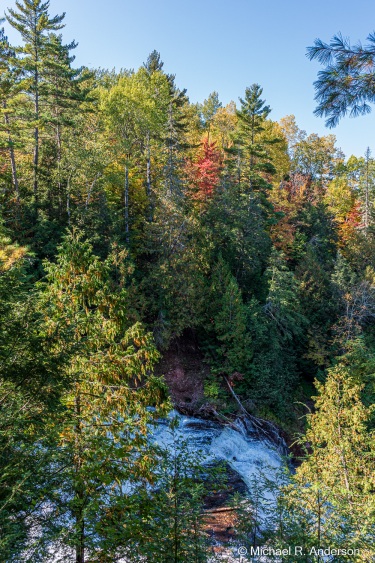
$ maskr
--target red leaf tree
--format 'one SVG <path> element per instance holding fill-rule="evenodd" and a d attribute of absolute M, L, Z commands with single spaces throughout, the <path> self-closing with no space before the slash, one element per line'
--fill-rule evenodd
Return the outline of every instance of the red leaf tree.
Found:
<path fill-rule="evenodd" d="M 215 142 L 209 142 L 208 138 L 205 138 L 203 142 L 196 162 L 189 162 L 187 166 L 188 175 L 191 181 L 192 187 L 191 191 L 192 195 L 191 198 L 201 202 L 206 202 L 211 199 L 220 181 L 220 174 L 222 166 L 222 160 L 220 151 L 217 148 Z"/>

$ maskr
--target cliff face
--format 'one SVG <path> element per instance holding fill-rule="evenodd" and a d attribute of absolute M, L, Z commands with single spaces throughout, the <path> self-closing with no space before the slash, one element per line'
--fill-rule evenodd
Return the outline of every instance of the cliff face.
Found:
<path fill-rule="evenodd" d="M 169 388 L 173 404 L 179 412 L 192 415 L 197 413 L 204 403 L 204 380 L 209 373 L 209 368 L 203 361 L 203 356 L 193 339 L 188 337 L 184 337 L 175 340 L 164 354 L 157 368 L 157 374 L 163 374 Z"/>
<path fill-rule="evenodd" d="M 228 396 L 225 405 L 233 404 L 233 411 L 231 415 L 223 415 L 220 411 L 220 407 L 214 406 L 204 393 L 204 383 L 210 372 L 210 368 L 204 361 L 204 357 L 195 340 L 193 335 L 185 335 L 173 341 L 168 350 L 164 352 L 156 370 L 158 375 L 163 375 L 168 386 L 174 408 L 181 414 L 211 420 L 230 425 L 235 423 L 236 417 L 242 417 L 247 432 L 256 440 L 267 440 L 272 443 L 286 456 L 290 453 L 287 448 L 294 442 L 294 438 L 288 435 L 273 423 L 256 417 L 246 411 L 232 389 L 230 393 L 224 379 L 221 383 L 223 388 L 224 396 Z M 229 382 L 233 382 L 234 378 L 228 378 Z"/>
<path fill-rule="evenodd" d="M 202 450 L 202 454 L 213 465 L 220 464 L 223 472 L 223 482 L 206 496 L 204 506 L 204 529 L 219 551 L 235 539 L 238 516 L 237 511 L 233 507 L 233 495 L 238 494 L 251 497 L 252 479 L 262 467 L 275 469 L 281 465 L 280 453 L 287 453 L 286 445 L 277 429 L 272 423 L 258 419 L 241 411 L 241 410 L 224 383 L 223 388 L 227 393 L 229 402 L 233 402 L 233 415 L 222 416 L 213 408 L 204 393 L 204 383 L 210 371 L 197 344 L 192 337 L 185 336 L 173 342 L 169 349 L 165 351 L 157 369 L 157 374 L 163 374 L 169 388 L 174 407 L 180 414 L 174 413 L 180 420 L 178 432 L 194 451 Z M 168 444 L 168 434 L 163 427 L 159 427 L 157 441 Z"/>

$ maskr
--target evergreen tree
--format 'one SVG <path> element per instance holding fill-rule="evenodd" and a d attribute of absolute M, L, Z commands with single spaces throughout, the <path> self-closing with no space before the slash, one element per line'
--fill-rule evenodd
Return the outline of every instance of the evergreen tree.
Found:
<path fill-rule="evenodd" d="M 34 133 L 34 150 L 33 165 L 34 175 L 33 184 L 35 205 L 38 206 L 39 149 L 40 145 L 39 132 L 44 115 L 42 87 L 44 79 L 44 65 L 49 45 L 48 32 L 61 29 L 65 14 L 50 17 L 48 12 L 49 6 L 49 1 L 35 0 L 16 1 L 17 10 L 9 9 L 7 16 L 7 20 L 20 34 L 24 42 L 24 46 L 20 50 L 22 57 L 17 59 L 17 63 L 23 73 L 23 77 L 27 84 L 27 91 L 33 101 L 33 112 L 29 119 L 35 124 Z"/>
<path fill-rule="evenodd" d="M 256 191 L 266 193 L 270 186 L 268 178 L 275 173 L 275 169 L 271 161 L 269 153 L 269 146 L 280 141 L 278 137 L 267 139 L 262 135 L 265 130 L 265 123 L 271 111 L 270 107 L 265 105 L 265 101 L 261 99 L 263 90 L 257 83 L 245 89 L 245 99 L 240 98 L 241 108 L 237 111 L 238 125 L 238 134 L 237 145 L 239 148 L 240 160 L 240 178 L 247 181 L 249 192 Z"/>
<path fill-rule="evenodd" d="M 44 79 L 40 92 L 44 99 L 45 116 L 44 121 L 44 148 L 41 161 L 43 168 L 43 179 L 47 186 L 47 199 L 49 207 L 49 214 L 51 218 L 57 214 L 61 217 L 61 201 L 66 200 L 68 205 L 69 192 L 67 179 L 62 176 L 62 163 L 67 147 L 63 146 L 67 141 L 65 130 L 78 126 L 77 119 L 79 113 L 87 115 L 89 108 L 89 101 L 92 101 L 88 95 L 87 82 L 90 74 L 82 68 L 75 69 L 71 67 L 75 57 L 69 53 L 78 45 L 74 42 L 67 45 L 62 44 L 62 36 L 50 33 L 48 50 L 44 64 Z"/>
<path fill-rule="evenodd" d="M 19 76 L 16 75 L 15 70 L 12 65 L 15 55 L 14 51 L 10 44 L 5 34 L 4 28 L 0 28 L 0 99 L 1 113 L 3 117 L 3 122 L 0 126 L 0 151 L 7 150 L 9 153 L 9 158 L 11 166 L 11 173 L 12 183 L 17 203 L 19 206 L 20 200 L 19 183 L 15 152 L 15 145 L 14 136 L 17 135 L 17 129 L 11 117 L 13 110 L 12 106 L 19 89 Z M 0 24 L 4 21 L 5 20 L 0 20 Z"/>
<path fill-rule="evenodd" d="M 325 384 L 316 383 L 319 394 L 316 400 L 316 412 L 308 415 L 308 427 L 305 438 L 308 448 L 306 457 L 286 491 L 284 500 L 294 521 L 292 528 L 299 536 L 297 542 L 301 541 L 301 531 L 306 549 L 311 554 L 305 561 L 318 561 L 324 559 L 308 549 L 326 548 L 333 545 L 338 549 L 360 549 L 360 555 L 344 554 L 337 561 L 371 561 L 374 554 L 374 537 L 375 507 L 373 495 L 375 458 L 374 439 L 373 431 L 369 432 L 368 425 L 373 408 L 366 408 L 361 400 L 361 385 L 356 382 L 341 361 L 336 367 L 330 370 Z"/>
<path fill-rule="evenodd" d="M 160 53 L 155 50 L 153 50 L 148 57 L 146 63 L 143 64 L 144 69 L 145 68 L 149 75 L 151 75 L 155 72 L 159 72 L 162 71 L 164 64 L 162 60 L 161 59 Z"/>
<path fill-rule="evenodd" d="M 211 362 L 214 372 L 230 377 L 236 372 L 242 376 L 247 373 L 253 352 L 250 334 L 247 331 L 247 311 L 242 298 L 241 292 L 235 279 L 231 274 L 228 267 L 221 257 L 212 274 L 210 305 L 208 312 L 209 319 L 217 342 Z"/>
<path fill-rule="evenodd" d="M 254 298 L 250 301 L 249 306 L 248 326 L 253 341 L 254 357 L 249 369 L 249 381 L 252 391 L 252 398 L 260 409 L 271 409 L 274 414 L 285 417 L 287 410 L 292 417 L 292 412 L 286 408 L 296 390 L 298 378 L 296 351 L 296 344 L 300 339 L 307 324 L 307 320 L 302 313 L 298 297 L 299 291 L 299 286 L 293 272 L 289 271 L 282 255 L 273 250 L 266 273 L 266 277 L 268 284 L 268 292 L 264 306 Z"/>
<path fill-rule="evenodd" d="M 373 80 L 375 34 L 368 35 L 368 43 L 365 47 L 361 43 L 351 45 L 349 40 L 338 34 L 332 38 L 329 45 L 318 38 L 313 46 L 308 48 L 307 55 L 311 60 L 316 60 L 326 67 L 324 71 L 319 71 L 315 87 L 318 105 L 315 111 L 316 115 L 327 118 L 326 123 L 327 127 L 335 127 L 341 118 L 348 114 L 352 117 L 369 113 L 371 109 L 368 102 L 373 103 L 375 91 Z"/>
<path fill-rule="evenodd" d="M 110 272 L 114 267 L 124 274 L 121 264 L 125 255 L 114 253 L 103 263 L 93 254 L 91 245 L 82 239 L 82 234 L 75 232 L 66 236 L 60 248 L 57 263 L 46 263 L 47 280 L 41 296 L 40 308 L 44 316 L 46 333 L 54 340 L 56 348 L 67 351 L 68 359 L 63 375 L 69 386 L 62 398 L 62 412 L 53 422 L 51 432 L 55 431 L 57 443 L 52 463 L 59 468 L 59 481 L 55 488 L 46 492 L 44 502 L 49 504 L 48 518 L 41 514 L 35 514 L 42 533 L 34 540 L 34 550 L 27 560 L 34 561 L 37 554 L 45 558 L 48 552 L 57 548 L 68 557 L 74 549 L 76 563 L 84 563 L 86 556 L 94 556 L 101 548 L 95 529 L 99 522 L 109 524 L 107 510 L 116 499 L 122 496 L 125 482 L 149 477 L 152 460 L 141 453 L 145 445 L 148 425 L 157 414 L 148 407 L 166 407 L 164 384 L 151 373 L 158 356 L 151 337 L 138 323 L 130 327 L 125 315 L 126 295 L 124 288 L 111 283 Z"/>
<path fill-rule="evenodd" d="M 53 341 L 45 336 L 40 316 L 37 311 L 37 299 L 31 283 L 30 268 L 33 259 L 25 248 L 11 242 L 2 225 L 0 231 L 0 292 L 1 298 L 0 315 L 1 319 L 0 336 L 0 399 L 1 409 L 0 432 L 0 545 L 1 557 L 4 562 L 22 561 L 34 534 L 33 525 L 36 513 L 40 513 L 46 489 L 54 483 L 58 472 L 51 462 L 51 449 L 56 445 L 54 432 L 51 427 L 51 419 L 59 415 L 61 394 L 67 387 L 60 377 L 65 360 L 65 350 L 56 350 Z"/>

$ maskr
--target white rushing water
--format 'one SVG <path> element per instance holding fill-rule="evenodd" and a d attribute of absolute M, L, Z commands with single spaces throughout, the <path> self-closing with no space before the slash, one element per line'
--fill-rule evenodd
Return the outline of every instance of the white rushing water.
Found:
<path fill-rule="evenodd" d="M 250 497 L 255 482 L 266 479 L 274 483 L 276 473 L 281 469 L 285 462 L 284 457 L 287 453 L 287 447 L 282 438 L 278 438 L 278 447 L 268 439 L 262 438 L 252 425 L 250 420 L 237 419 L 230 427 L 211 421 L 181 415 L 173 410 L 167 419 L 159 421 L 158 425 L 153 431 L 153 439 L 161 448 L 172 449 L 176 440 L 185 442 L 189 451 L 198 452 L 202 459 L 203 463 L 225 462 L 241 477 L 247 488 Z M 244 555 L 240 556 L 239 546 L 232 545 L 224 549 L 212 559 L 212 563 L 220 562 L 225 563 L 249 563 L 250 559 Z M 263 489 L 261 502 L 268 504 L 268 508 L 275 503 L 275 494 Z M 174 417 L 178 423 L 176 429 L 172 432 L 169 424 Z M 267 563 L 272 560 L 265 558 L 259 558 L 262 562 Z M 259 516 L 262 517 L 263 509 L 259 506 Z"/>
<path fill-rule="evenodd" d="M 151 429 L 151 439 L 163 449 L 172 449 L 176 442 L 184 442 L 188 450 L 199 456 L 203 464 L 214 464 L 218 462 L 225 462 L 236 472 L 246 485 L 250 495 L 255 481 L 259 479 L 260 474 L 270 480 L 274 481 L 274 475 L 283 466 L 283 444 L 282 439 L 278 448 L 271 441 L 259 436 L 252 426 L 250 421 L 239 418 L 230 426 L 226 426 L 217 422 L 181 415 L 173 410 L 166 419 L 162 419 Z M 75 559 L 72 550 L 60 548 L 56 545 L 51 548 L 49 563 L 67 563 Z M 240 560 L 246 562 L 247 558 L 239 558 L 235 549 L 228 549 L 222 555 L 220 560 L 226 563 L 236 563 Z M 177 424 L 172 433 L 171 424 L 172 419 L 177 419 Z M 266 502 L 273 501 L 267 494 L 263 497 Z M 120 563 L 128 563 L 122 559 Z"/>
<path fill-rule="evenodd" d="M 250 490 L 252 479 L 258 475 L 260 471 L 265 475 L 272 478 L 272 473 L 279 469 L 283 464 L 282 455 L 270 441 L 253 436 L 239 418 L 231 427 L 210 421 L 181 415 L 173 410 L 168 419 L 160 422 L 153 432 L 153 440 L 161 446 L 167 448 L 172 446 L 174 439 L 180 439 L 186 441 L 189 451 L 202 451 L 202 457 L 206 462 L 225 461 L 243 480 Z M 180 423 L 172 435 L 169 424 L 171 418 L 177 418 Z"/>

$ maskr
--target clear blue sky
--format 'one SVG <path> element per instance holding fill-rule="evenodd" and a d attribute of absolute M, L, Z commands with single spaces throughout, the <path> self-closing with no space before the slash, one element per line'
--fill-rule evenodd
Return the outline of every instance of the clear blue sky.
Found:
<path fill-rule="evenodd" d="M 138 68 L 154 48 L 160 52 L 167 72 L 175 73 L 179 87 L 186 87 L 191 101 L 202 101 L 214 90 L 218 91 L 221 100 L 224 104 L 243 95 L 246 86 L 256 82 L 262 85 L 264 97 L 273 110 L 271 117 L 276 120 L 293 112 L 301 129 L 323 135 L 331 132 L 336 135 L 338 144 L 347 155 L 361 155 L 369 145 L 375 155 L 375 110 L 368 116 L 352 119 L 347 118 L 335 129 L 330 131 L 325 128 L 323 120 L 313 116 L 314 102 L 313 82 L 320 67 L 317 62 L 309 62 L 305 55 L 306 49 L 318 37 L 327 41 L 339 31 L 353 41 L 364 40 L 375 28 L 375 0 L 246 0 L 51 0 L 50 9 L 51 14 L 66 12 L 65 41 L 74 39 L 80 43 L 76 50 L 77 64 L 91 67 L 118 68 Z M 6 30 L 13 43 L 19 41 L 15 32 Z M 14 0 L 3 0 L 2 5 L 14 7 Z"/>

